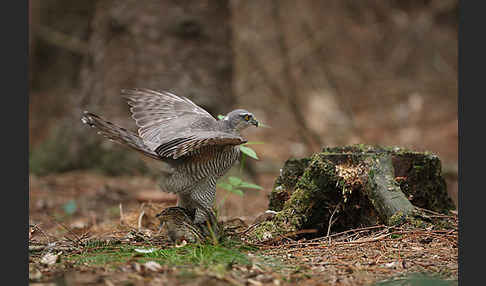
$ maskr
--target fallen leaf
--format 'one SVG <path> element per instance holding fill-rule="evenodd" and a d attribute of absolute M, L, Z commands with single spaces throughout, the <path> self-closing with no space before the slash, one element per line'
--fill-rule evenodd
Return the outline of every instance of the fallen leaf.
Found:
<path fill-rule="evenodd" d="M 161 265 L 158 263 L 154 261 L 149 261 L 142 265 L 147 269 L 153 271 L 158 271 L 162 269 Z"/>
<path fill-rule="evenodd" d="M 152 253 L 157 250 L 155 248 L 151 248 L 149 249 L 134 249 L 135 252 L 142 253 Z"/>
<path fill-rule="evenodd" d="M 395 262 L 392 262 L 384 264 L 384 267 L 387 268 L 398 268 L 399 264 L 398 261 L 393 261 Z"/>

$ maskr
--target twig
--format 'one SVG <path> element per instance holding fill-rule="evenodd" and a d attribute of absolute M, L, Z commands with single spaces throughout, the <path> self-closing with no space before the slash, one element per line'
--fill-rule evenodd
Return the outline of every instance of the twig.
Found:
<path fill-rule="evenodd" d="M 240 235 L 244 235 L 254 228 L 262 223 L 263 222 L 258 222 L 260 223 L 256 223 L 251 225 L 247 227 L 247 229 L 239 233 L 236 234 Z"/>
<path fill-rule="evenodd" d="M 328 236 L 333 237 L 343 235 L 351 232 L 358 233 L 364 232 L 379 228 L 388 228 L 384 225 L 376 225 L 378 226 L 373 226 L 360 228 L 352 229 L 337 233 L 335 233 Z M 320 237 L 318 238 L 310 239 L 308 243 L 312 243 L 312 242 L 317 240 L 321 240 L 327 237 Z"/>
<path fill-rule="evenodd" d="M 298 235 L 298 234 L 313 233 L 317 232 L 317 229 L 302 229 L 304 230 L 295 231 L 284 234 L 281 235 L 275 238 L 265 241 L 264 242 L 265 244 L 269 244 L 274 243 L 283 239 Z"/>
<path fill-rule="evenodd" d="M 457 219 L 457 215 L 452 216 L 448 215 L 446 215 L 430 210 L 414 206 L 418 210 L 432 214 L 434 215 L 428 217 L 437 217 L 446 218 Z"/>
<path fill-rule="evenodd" d="M 333 217 L 334 215 L 337 211 L 341 204 L 342 203 L 338 203 L 334 209 L 329 219 L 328 225 L 327 236 L 329 244 L 331 243 L 331 237 L 329 236 L 330 234 L 332 224 L 337 220 L 337 219 L 333 221 Z"/>
<path fill-rule="evenodd" d="M 55 222 L 55 223 L 59 225 L 69 232 L 69 233 L 75 237 L 75 240 L 68 237 L 69 236 L 63 236 L 67 239 L 73 243 L 77 245 L 81 240 L 83 238 L 81 238 L 68 227 L 63 224 L 59 222 L 55 219 L 53 217 L 49 216 L 51 220 Z"/>
<path fill-rule="evenodd" d="M 142 219 L 145 213 L 144 210 L 142 210 L 138 218 L 138 231 L 141 231 L 142 225 Z"/>
<path fill-rule="evenodd" d="M 42 250 L 46 248 L 46 245 L 29 245 L 29 251 L 38 251 Z"/>
<path fill-rule="evenodd" d="M 34 227 L 34 231 L 36 230 L 40 231 L 42 235 L 46 238 L 48 243 L 50 243 L 50 240 L 48 235 L 36 224 L 32 225 L 30 225 L 33 229 Z M 30 239 L 29 240 L 30 242 Z"/>
<path fill-rule="evenodd" d="M 123 212 L 122 203 L 119 204 L 120 220 L 120 225 L 123 225 L 124 223 L 124 216 Z"/>
<path fill-rule="evenodd" d="M 361 240 L 359 239 L 355 241 L 352 241 L 337 243 L 341 245 L 352 244 L 359 244 L 364 243 L 375 242 L 383 239 L 389 236 L 394 233 L 387 233 L 389 234 L 384 234 L 377 237 L 370 238 Z"/>

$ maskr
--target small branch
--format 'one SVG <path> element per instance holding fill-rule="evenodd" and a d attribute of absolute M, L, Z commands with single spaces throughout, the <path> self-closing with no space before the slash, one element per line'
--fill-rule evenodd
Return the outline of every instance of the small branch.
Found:
<path fill-rule="evenodd" d="M 332 224 L 337 220 L 337 219 L 333 221 L 333 217 L 337 211 L 341 204 L 340 202 L 334 209 L 329 219 L 328 225 L 327 236 L 329 244 L 331 243 L 331 237 L 329 236 L 330 234 Z"/>
<path fill-rule="evenodd" d="M 32 234 L 37 230 L 45 237 L 48 243 L 50 243 L 50 241 L 49 236 L 36 224 L 34 224 L 29 226 L 33 228 L 33 230 Z M 31 240 L 29 237 L 29 241 Z"/>
<path fill-rule="evenodd" d="M 65 229 L 66 230 L 72 235 L 76 238 L 74 239 L 72 239 L 67 236 L 63 236 L 67 239 L 73 243 L 77 245 L 81 240 L 83 238 L 81 238 L 68 227 L 63 224 L 59 222 L 55 219 L 51 217 L 50 217 L 52 221 L 53 221 L 58 225 Z"/>
<path fill-rule="evenodd" d="M 144 202 L 141 206 L 142 211 L 141 212 L 138 218 L 138 222 L 137 227 L 138 225 L 138 231 L 141 231 L 142 225 L 142 220 L 145 213 L 143 209 L 145 205 L 145 204 Z"/>
<path fill-rule="evenodd" d="M 119 204 L 120 220 L 120 225 L 124 225 L 124 216 L 123 212 L 122 203 Z"/>
<path fill-rule="evenodd" d="M 282 240 L 286 238 L 291 238 L 289 237 L 295 236 L 299 234 L 314 233 L 318 232 L 317 231 L 317 229 L 302 229 L 304 230 L 295 231 L 284 234 L 272 239 L 263 242 L 266 244 L 269 244 L 277 242 Z"/>

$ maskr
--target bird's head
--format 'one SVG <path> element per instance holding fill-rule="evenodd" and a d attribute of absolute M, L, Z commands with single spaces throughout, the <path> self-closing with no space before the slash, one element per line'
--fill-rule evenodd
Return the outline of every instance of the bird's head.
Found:
<path fill-rule="evenodd" d="M 250 126 L 251 125 L 258 127 L 259 123 L 251 112 L 248 111 L 243 109 L 236 109 L 227 114 L 222 120 L 226 121 L 230 128 L 234 130 L 240 131 Z"/>

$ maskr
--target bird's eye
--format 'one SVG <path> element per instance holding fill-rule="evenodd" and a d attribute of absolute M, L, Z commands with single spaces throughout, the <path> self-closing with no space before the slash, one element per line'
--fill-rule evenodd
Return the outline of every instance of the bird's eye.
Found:
<path fill-rule="evenodd" d="M 245 115 L 244 118 L 244 120 L 249 121 L 250 120 L 250 116 L 249 115 Z"/>

